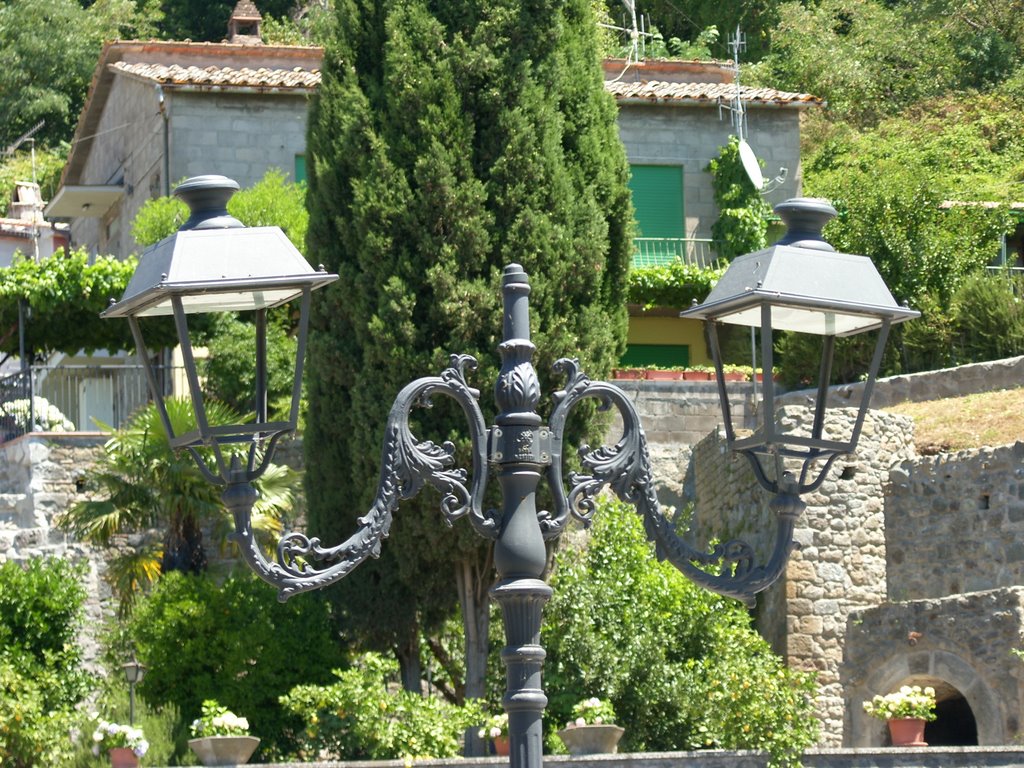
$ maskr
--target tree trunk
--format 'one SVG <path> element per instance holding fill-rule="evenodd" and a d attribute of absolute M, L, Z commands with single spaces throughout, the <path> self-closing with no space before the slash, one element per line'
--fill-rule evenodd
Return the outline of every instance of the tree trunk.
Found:
<path fill-rule="evenodd" d="M 164 539 L 164 549 L 161 562 L 161 573 L 168 573 L 174 571 L 197 574 L 204 572 L 207 565 L 201 528 L 194 517 L 173 515 L 170 521 Z"/>
<path fill-rule="evenodd" d="M 456 564 L 456 578 L 464 626 L 466 674 L 463 689 L 463 700 L 473 698 L 484 699 L 486 692 L 487 659 L 489 648 L 489 592 L 492 562 L 491 551 L 488 547 L 488 554 L 483 564 L 464 561 Z M 470 728 L 466 735 L 466 756 L 483 756 L 485 752 L 485 742 L 477 737 L 477 728 Z"/>
<path fill-rule="evenodd" d="M 422 694 L 422 671 L 420 658 L 419 629 L 417 625 L 413 625 L 411 632 L 405 637 L 401 639 L 399 643 L 395 648 L 395 653 L 399 663 L 402 685 L 404 690 L 418 694 Z"/>

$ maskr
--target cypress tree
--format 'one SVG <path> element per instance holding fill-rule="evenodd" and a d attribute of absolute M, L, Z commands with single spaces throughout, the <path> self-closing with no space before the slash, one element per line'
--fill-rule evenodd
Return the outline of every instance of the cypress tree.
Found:
<path fill-rule="evenodd" d="M 491 390 L 499 365 L 496 349 L 501 334 L 500 273 L 505 264 L 518 261 L 530 275 L 535 364 L 547 393 L 560 385 L 548 373 L 558 357 L 578 357 L 592 378 L 605 377 L 623 350 L 627 323 L 625 281 L 629 262 L 632 213 L 627 188 L 628 168 L 615 125 L 615 105 L 604 90 L 590 0 L 339 0 L 337 33 L 325 50 L 321 89 L 312 106 L 308 142 L 309 259 L 339 273 L 340 281 L 315 295 L 307 377 L 309 409 L 305 434 L 310 531 L 331 544 L 348 537 L 375 494 L 384 426 L 394 395 L 410 379 L 440 373 L 451 353 L 470 353 L 481 363 L 475 377 L 486 418 L 494 417 Z M 489 545 L 462 523 L 448 531 L 438 510 L 438 496 L 429 491 L 401 506 L 380 560 L 364 563 L 330 592 L 343 617 L 343 632 L 356 641 L 397 653 L 407 688 L 419 690 L 419 637 L 434 632 L 460 603 L 467 634 L 466 679 L 452 686 L 452 697 L 482 696 L 488 625 L 487 590 L 493 580 Z M 416 437 L 466 443 L 462 412 L 443 397 L 416 416 Z M 600 436 L 595 411 L 585 411 L 574 423 L 566 445 Z"/>

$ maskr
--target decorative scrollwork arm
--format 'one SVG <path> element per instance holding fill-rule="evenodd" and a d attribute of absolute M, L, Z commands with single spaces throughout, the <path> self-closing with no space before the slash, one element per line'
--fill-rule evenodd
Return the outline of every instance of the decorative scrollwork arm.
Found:
<path fill-rule="evenodd" d="M 486 427 L 478 403 L 479 392 L 467 385 L 465 372 L 476 367 L 476 361 L 469 355 L 452 355 L 449 367 L 438 376 L 421 378 L 407 385 L 396 398 L 389 414 L 382 453 L 382 467 L 376 495 L 368 513 L 358 519 L 358 530 L 343 543 L 325 548 L 317 538 L 296 532 L 286 534 L 278 543 L 275 563 L 267 560 L 255 539 L 251 526 L 251 510 L 256 497 L 251 474 L 242 467 L 239 459 L 234 461 L 223 500 L 234 516 L 235 530 L 231 538 L 238 543 L 243 557 L 259 576 L 279 589 L 279 599 L 285 600 L 296 594 L 323 587 L 344 577 L 366 558 L 379 556 L 382 540 L 388 536 L 393 515 L 401 500 L 413 497 L 428 483 L 442 494 L 441 511 L 448 525 L 467 515 L 476 532 L 493 539 L 498 534 L 498 520 L 481 512 L 486 482 Z M 468 471 L 454 466 L 454 445 L 448 442 L 440 445 L 428 440 L 418 441 L 411 432 L 409 420 L 413 407 L 429 405 L 430 398 L 438 394 L 449 396 L 460 404 L 469 421 L 472 457 L 472 480 L 467 483 Z"/>
<path fill-rule="evenodd" d="M 779 578 L 794 547 L 792 535 L 796 520 L 805 506 L 798 495 L 788 492 L 779 492 L 770 504 L 777 517 L 777 530 L 773 551 L 766 565 L 756 566 L 753 548 L 744 541 L 731 540 L 715 546 L 708 553 L 695 550 L 677 533 L 675 525 L 663 514 L 652 478 L 646 437 L 633 401 L 619 387 L 603 382 L 593 382 L 580 370 L 578 361 L 562 359 L 556 363 L 556 369 L 568 375 L 565 387 L 555 395 L 556 405 L 551 417 L 551 428 L 559 447 L 552 452 L 558 456 L 547 472 L 555 502 L 555 513 L 542 520 L 546 535 L 558 536 L 571 514 L 588 526 L 592 520 L 598 495 L 607 486 L 623 501 L 634 505 L 643 519 L 647 537 L 654 543 L 658 559 L 666 559 L 696 583 L 717 593 L 736 598 L 751 606 L 756 594 L 770 586 Z M 595 449 L 581 445 L 580 460 L 587 473 L 571 473 L 569 477 L 570 490 L 566 495 L 561 472 L 561 437 L 568 414 L 574 406 L 587 397 L 599 399 L 603 408 L 617 407 L 623 422 L 623 435 L 614 446 L 603 445 Z"/>

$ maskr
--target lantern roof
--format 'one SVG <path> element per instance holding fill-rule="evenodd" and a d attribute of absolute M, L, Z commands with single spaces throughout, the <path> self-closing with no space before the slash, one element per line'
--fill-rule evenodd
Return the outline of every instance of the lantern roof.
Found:
<path fill-rule="evenodd" d="M 121 300 L 113 304 L 102 313 L 103 317 L 152 316 L 173 314 L 173 298 L 181 299 L 185 313 L 250 310 L 274 307 L 297 298 L 307 286 L 313 290 L 337 279 L 337 275 L 313 269 L 279 227 L 245 227 L 226 211 L 227 200 L 238 188 L 237 183 L 222 176 L 202 176 L 190 179 L 177 187 L 174 193 L 190 205 L 191 217 L 177 232 L 145 250 Z"/>
<path fill-rule="evenodd" d="M 767 305 L 772 307 L 772 328 L 824 335 L 846 336 L 878 328 L 885 319 L 895 323 L 918 317 L 920 313 L 897 303 L 869 257 L 838 252 L 822 238 L 821 229 L 837 212 L 828 202 L 820 199 L 796 198 L 777 205 L 775 210 L 788 226 L 785 236 L 771 247 L 735 258 L 702 304 L 683 311 L 681 316 L 756 327 L 762 325 L 762 308 Z"/>

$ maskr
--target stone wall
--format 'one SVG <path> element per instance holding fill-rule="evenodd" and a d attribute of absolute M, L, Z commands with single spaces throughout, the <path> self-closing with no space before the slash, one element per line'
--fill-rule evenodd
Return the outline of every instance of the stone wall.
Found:
<path fill-rule="evenodd" d="M 615 380 L 614 384 L 624 391 L 633 401 L 644 427 L 652 462 L 652 469 L 662 504 L 681 507 L 694 498 L 693 478 L 691 457 L 692 447 L 710 433 L 718 430 L 724 423 L 715 382 L 647 381 Z M 738 423 L 751 424 L 754 418 L 753 384 L 731 383 L 727 389 L 734 418 Z M 605 443 L 614 444 L 621 432 L 621 420 L 615 419 Z"/>
<path fill-rule="evenodd" d="M 1015 389 L 1024 386 L 1024 356 L 990 361 L 934 371 L 883 378 L 877 381 L 872 394 L 871 408 L 885 408 L 904 402 L 919 402 L 1008 389 Z M 843 406 L 859 400 L 864 388 L 864 382 L 832 387 L 829 392 L 829 406 Z M 794 392 L 782 397 L 782 402 L 795 402 L 807 395 L 803 392 Z"/>
<path fill-rule="evenodd" d="M 793 668 L 815 672 L 821 689 L 816 711 L 822 722 L 822 745 L 841 747 L 846 704 L 840 676 L 848 616 L 852 611 L 882 602 L 887 594 L 884 489 L 892 469 L 913 455 L 912 424 L 908 418 L 879 412 L 868 413 L 856 454 L 838 459 L 818 490 L 803 496 L 806 506 L 793 535 L 797 547 L 781 580 L 758 599 L 758 627 Z M 723 436 L 714 432 L 694 447 L 696 505 L 693 528 L 699 544 L 711 537 L 745 539 L 760 553 L 762 563 L 767 560 L 776 527 L 768 509 L 769 494 L 758 486 L 747 460 L 727 452 Z M 852 428 L 857 411 L 840 408 L 826 417 L 824 432 L 843 439 Z M 808 424 L 812 413 L 801 406 L 787 406 L 783 413 L 790 422 Z"/>
<path fill-rule="evenodd" d="M 104 578 L 106 568 L 104 560 L 93 547 L 72 541 L 54 525 L 54 517 L 83 496 L 79 490 L 80 481 L 86 468 L 93 464 L 108 436 L 96 433 L 56 434 L 30 433 L 0 445 L 0 563 L 38 557 L 62 557 L 84 563 L 86 568 L 84 584 L 87 594 L 85 609 L 85 627 L 98 629 L 110 612 L 110 589 Z M 86 666 L 92 666 L 99 654 L 96 632 L 86 630 L 79 637 Z"/>
<path fill-rule="evenodd" d="M 919 457 L 901 463 L 891 471 L 887 510 L 886 545 L 890 587 L 887 598 L 893 601 L 939 598 L 957 594 L 1024 584 L 1024 442 L 1012 445 Z"/>
<path fill-rule="evenodd" d="M 884 724 L 865 715 L 859 703 L 905 684 L 931 685 L 936 688 L 939 699 L 959 692 L 966 699 L 976 720 L 979 744 L 1004 744 L 1014 742 L 1020 734 L 1024 697 L 1024 666 L 1010 652 L 1024 645 L 1024 588 L 1017 587 L 928 600 L 888 604 L 851 613 L 842 675 L 847 697 L 847 744 L 856 747 L 882 743 Z"/>

